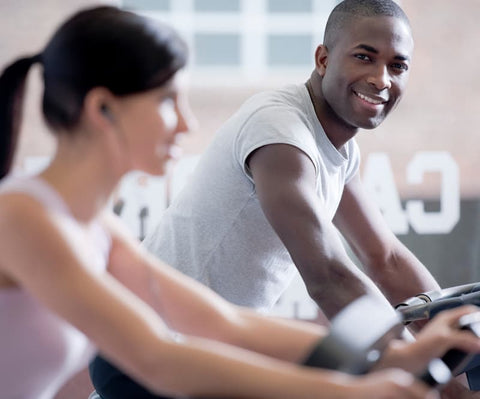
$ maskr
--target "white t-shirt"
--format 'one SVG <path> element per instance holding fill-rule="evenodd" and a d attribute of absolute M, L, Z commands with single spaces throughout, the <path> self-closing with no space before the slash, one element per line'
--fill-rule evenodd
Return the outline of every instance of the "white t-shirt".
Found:
<path fill-rule="evenodd" d="M 283 143 L 297 147 L 311 159 L 316 171 L 318 200 L 318 206 L 330 221 L 334 216 L 346 182 L 357 172 L 360 160 L 359 150 L 354 140 L 350 141 L 339 151 L 334 147 L 325 134 L 317 118 L 305 85 L 295 85 L 279 90 L 260 93 L 249 99 L 218 131 L 183 190 L 179 193 L 165 213 L 154 231 L 145 238 L 144 245 L 162 260 L 203 283 L 231 302 L 264 311 L 272 307 L 289 284 L 295 272 L 295 267 L 287 250 L 265 217 L 256 194 L 254 182 L 245 163 L 249 155 L 258 148 L 270 144 Z"/>

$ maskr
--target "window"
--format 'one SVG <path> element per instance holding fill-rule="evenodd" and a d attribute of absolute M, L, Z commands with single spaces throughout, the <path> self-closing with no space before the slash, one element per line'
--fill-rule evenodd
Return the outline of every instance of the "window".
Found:
<path fill-rule="evenodd" d="M 123 0 L 123 8 L 128 9 L 135 10 L 162 11 L 166 11 L 170 10 L 170 0 Z"/>
<path fill-rule="evenodd" d="M 220 84 L 224 81 L 232 85 L 231 76 L 233 68 L 238 77 L 238 83 L 258 84 L 268 81 L 303 79 L 313 68 L 315 46 L 322 42 L 325 23 L 330 12 L 339 0 L 121 0 L 124 7 L 174 26 L 187 43 L 192 55 L 189 66 L 196 85 Z"/>
<path fill-rule="evenodd" d="M 194 7 L 195 11 L 204 12 L 236 12 L 240 11 L 240 0 L 195 0 Z"/>
<path fill-rule="evenodd" d="M 274 66 L 278 66 L 282 65 L 289 66 L 303 66 L 313 64 L 313 39 L 311 35 L 292 35 L 272 34 L 268 36 L 268 41 L 267 45 L 268 49 L 268 56 L 267 60 L 269 65 Z"/>
<path fill-rule="evenodd" d="M 313 12 L 313 4 L 312 0 L 294 0 L 296 1 L 288 0 L 268 0 L 268 11 L 273 13 L 280 12 L 280 13 L 287 12 Z"/>
<path fill-rule="evenodd" d="M 200 33 L 195 35 L 194 42 L 196 65 L 236 65 L 240 64 L 240 36 L 237 34 L 210 34 Z"/>

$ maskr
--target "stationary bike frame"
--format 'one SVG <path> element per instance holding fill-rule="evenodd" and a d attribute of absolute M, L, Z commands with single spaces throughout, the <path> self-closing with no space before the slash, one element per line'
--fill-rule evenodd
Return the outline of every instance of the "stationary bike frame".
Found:
<path fill-rule="evenodd" d="M 480 282 L 447 288 L 442 290 L 421 293 L 396 306 L 396 310 L 400 313 L 405 324 L 415 321 L 432 319 L 441 311 L 468 304 L 480 306 Z M 461 372 L 465 372 L 471 390 L 476 391 L 480 391 L 480 355 L 476 355 Z"/>

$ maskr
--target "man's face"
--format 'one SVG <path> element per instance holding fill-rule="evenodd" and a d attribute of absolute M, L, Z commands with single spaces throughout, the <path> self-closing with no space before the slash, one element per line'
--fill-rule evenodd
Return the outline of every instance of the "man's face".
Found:
<path fill-rule="evenodd" d="M 362 17 L 354 19 L 350 25 L 340 33 L 338 38 L 332 49 L 327 49 L 326 66 L 322 69 L 317 68 L 322 76 L 322 90 L 324 98 L 330 106 L 331 117 L 342 123 L 355 128 L 371 129 L 378 126 L 398 103 L 403 94 L 409 75 L 410 62 L 413 50 L 413 41 L 409 27 L 402 20 L 391 17 Z"/>

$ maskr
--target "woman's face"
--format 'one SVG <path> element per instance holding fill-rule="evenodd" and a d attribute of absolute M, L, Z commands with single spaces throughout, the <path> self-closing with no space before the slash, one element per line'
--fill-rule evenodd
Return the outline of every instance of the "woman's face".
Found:
<path fill-rule="evenodd" d="M 177 73 L 165 84 L 161 87 L 145 92 L 128 96 L 121 99 L 118 126 L 125 141 L 122 146 L 130 164 L 131 169 L 141 170 L 147 173 L 155 175 L 162 175 L 166 173 L 168 163 L 180 156 L 182 151 L 179 144 L 180 137 L 191 129 L 195 121 L 186 97 L 186 79 L 182 73 Z"/>

